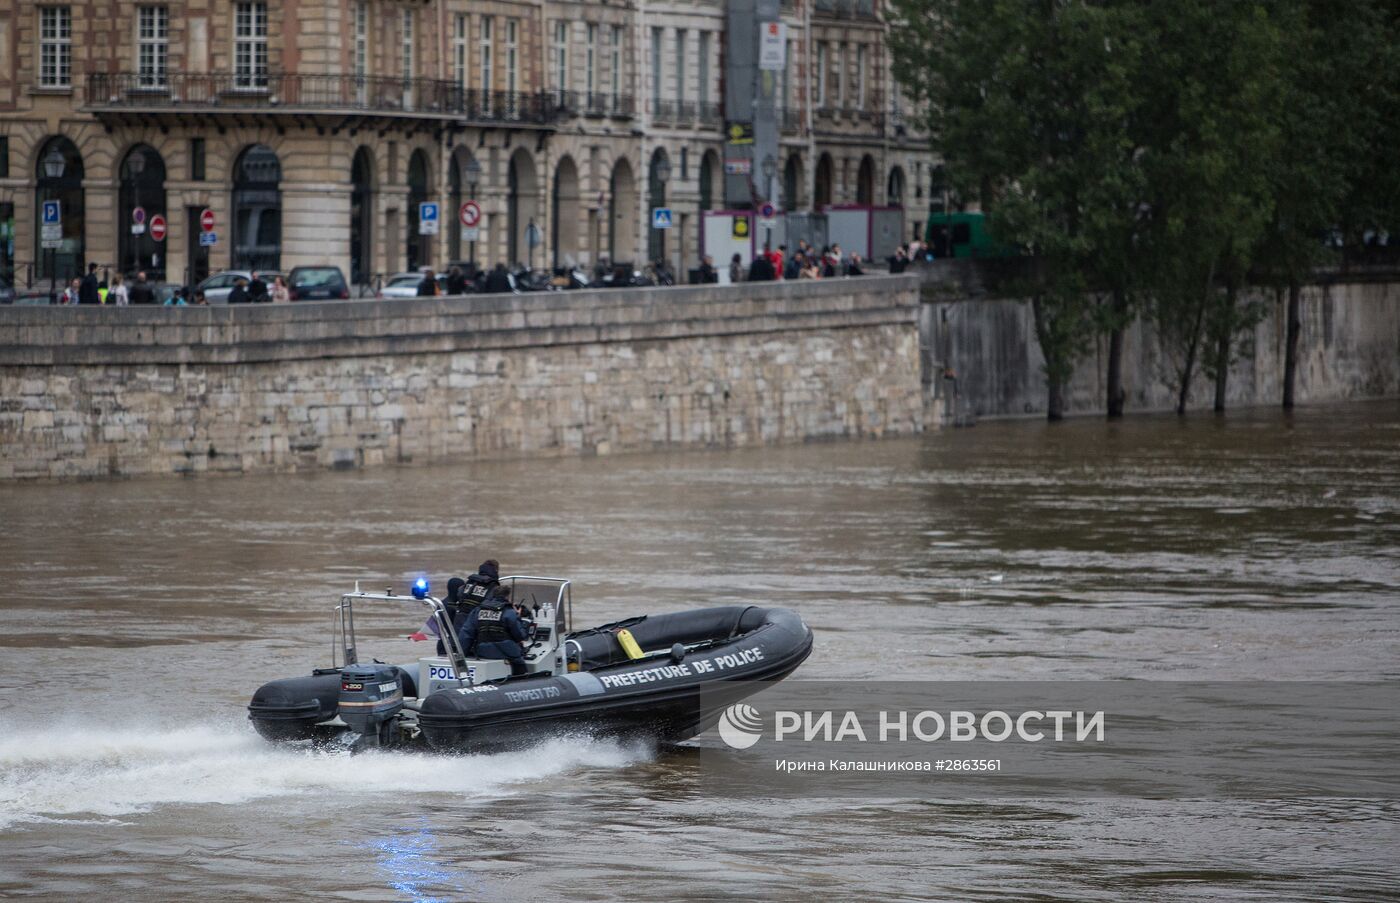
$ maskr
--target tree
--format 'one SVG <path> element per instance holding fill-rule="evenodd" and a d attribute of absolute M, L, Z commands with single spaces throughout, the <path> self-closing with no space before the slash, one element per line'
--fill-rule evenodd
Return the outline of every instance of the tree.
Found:
<path fill-rule="evenodd" d="M 1002 244 L 1019 247 L 1032 262 L 1016 285 L 1032 302 L 1038 341 L 1044 358 L 1049 420 L 1064 416 L 1064 388 L 1096 332 L 1112 321 L 1122 325 L 1131 281 L 1131 249 L 1144 187 L 1130 133 L 1141 54 L 1136 9 L 1128 5 L 1000 0 L 894 0 L 897 24 L 891 38 L 895 74 L 924 106 L 928 128 L 954 187 L 964 196 L 978 197 L 988 218 L 989 231 Z M 1104 316 L 1102 303 L 1086 295 L 1103 287 L 1102 279 L 1117 292 L 1116 318 Z"/>
<path fill-rule="evenodd" d="M 1277 152 L 1280 136 L 1278 125 L 1282 96 L 1279 86 L 1284 47 L 1280 29 L 1262 2 L 1213 3 L 1207 0 L 1181 0 L 1173 4 L 1145 5 L 1145 21 L 1157 49 L 1145 87 L 1141 141 L 1150 192 L 1149 264 L 1154 292 L 1152 315 L 1172 363 L 1178 413 L 1185 413 L 1196 368 L 1201 364 L 1217 381 L 1217 396 L 1222 406 L 1233 337 L 1249 325 L 1249 317 L 1237 308 L 1238 290 L 1250 265 L 1252 251 L 1273 214 L 1272 186 L 1263 163 Z"/>

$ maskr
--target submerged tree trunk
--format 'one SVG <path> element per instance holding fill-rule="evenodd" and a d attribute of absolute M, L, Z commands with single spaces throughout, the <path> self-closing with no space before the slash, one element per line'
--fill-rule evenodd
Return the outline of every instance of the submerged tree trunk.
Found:
<path fill-rule="evenodd" d="M 1198 351 L 1201 339 L 1201 329 L 1205 308 L 1204 298 L 1198 308 L 1192 332 L 1188 344 L 1184 363 L 1182 369 L 1176 413 L 1183 416 L 1186 412 L 1188 399 Z"/>
<path fill-rule="evenodd" d="M 1052 421 L 1062 420 L 1064 416 L 1064 399 L 1062 350 L 1052 341 L 1051 328 L 1042 296 L 1037 295 L 1032 298 L 1032 306 L 1036 333 L 1045 361 L 1045 370 L 1047 381 L 1047 420 Z"/>
<path fill-rule="evenodd" d="M 1109 335 L 1109 350 L 1107 368 L 1107 418 L 1112 419 L 1122 418 L 1124 411 L 1125 394 L 1122 382 L 1122 354 L 1124 331 L 1123 322 L 1126 316 L 1127 306 L 1126 293 L 1121 289 L 1115 289 L 1113 293 L 1112 309 L 1114 326 Z"/>
<path fill-rule="evenodd" d="M 1234 321 L 1237 287 L 1232 282 L 1226 286 L 1225 315 L 1222 319 L 1217 339 L 1214 412 L 1223 413 L 1226 409 L 1226 401 L 1232 336 L 1234 329 Z"/>
<path fill-rule="evenodd" d="M 1294 406 L 1298 348 L 1301 328 L 1300 309 L 1301 286 L 1295 278 L 1290 281 L 1288 303 L 1287 307 L 1285 355 L 1283 386 L 1283 409 L 1292 410 Z"/>

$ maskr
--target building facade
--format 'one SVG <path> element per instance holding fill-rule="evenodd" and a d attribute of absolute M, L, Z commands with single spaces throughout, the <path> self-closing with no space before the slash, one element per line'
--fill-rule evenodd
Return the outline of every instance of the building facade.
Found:
<path fill-rule="evenodd" d="M 126 272 L 142 269 L 181 283 L 224 268 L 285 270 L 298 265 L 335 264 L 360 284 L 389 273 L 465 260 L 543 265 L 666 258 L 679 273 L 697 263 L 700 213 L 723 206 L 725 6 L 718 0 L 601 3 L 553 0 L 180 0 L 167 3 L 86 0 L 0 7 L 0 268 L 20 283 L 70 275 L 87 262 Z M 782 5 L 788 52 L 781 78 L 781 206 L 789 211 L 850 204 L 906 206 L 911 227 L 927 212 L 928 142 L 906 125 L 889 71 L 885 16 L 875 0 L 790 0 Z M 418 205 L 431 201 L 441 205 L 437 232 L 422 234 Z M 481 209 L 475 240 L 457 214 L 468 199 Z M 672 208 L 673 229 L 652 230 L 650 210 Z M 45 201 L 58 201 L 58 223 L 43 223 Z"/>

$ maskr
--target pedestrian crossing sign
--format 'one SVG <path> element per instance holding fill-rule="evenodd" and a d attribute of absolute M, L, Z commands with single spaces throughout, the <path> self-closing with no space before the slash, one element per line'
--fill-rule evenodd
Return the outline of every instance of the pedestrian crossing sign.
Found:
<path fill-rule="evenodd" d="M 669 208 L 660 207 L 652 209 L 652 227 L 655 229 L 670 229 L 672 226 L 672 210 Z"/>

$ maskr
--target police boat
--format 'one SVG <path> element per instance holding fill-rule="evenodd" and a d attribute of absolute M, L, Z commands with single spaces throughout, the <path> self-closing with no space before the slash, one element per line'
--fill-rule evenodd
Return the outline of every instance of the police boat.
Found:
<path fill-rule="evenodd" d="M 508 575 L 500 580 L 533 617 L 524 656 L 527 673 L 513 677 L 507 660 L 474 658 L 462 649 L 443 601 L 430 595 L 427 580 L 419 579 L 408 595 L 357 590 L 343 595 L 333 610 L 331 664 L 306 676 L 276 680 L 259 687 L 248 706 L 250 719 L 261 736 L 276 742 L 341 742 L 355 751 L 371 748 L 416 748 L 437 751 L 477 752 L 519 748 L 559 734 L 625 738 L 665 744 L 686 740 L 714 725 L 725 707 L 792 673 L 811 653 L 813 633 L 797 614 L 785 608 L 737 605 L 641 616 L 578 631 L 573 630 L 571 582 L 562 578 Z M 406 605 L 420 615 L 424 608 L 442 641 L 437 653 L 394 664 L 375 658 L 362 660 L 356 630 L 357 612 L 361 622 L 360 639 L 393 643 L 414 636 L 402 634 Z"/>

